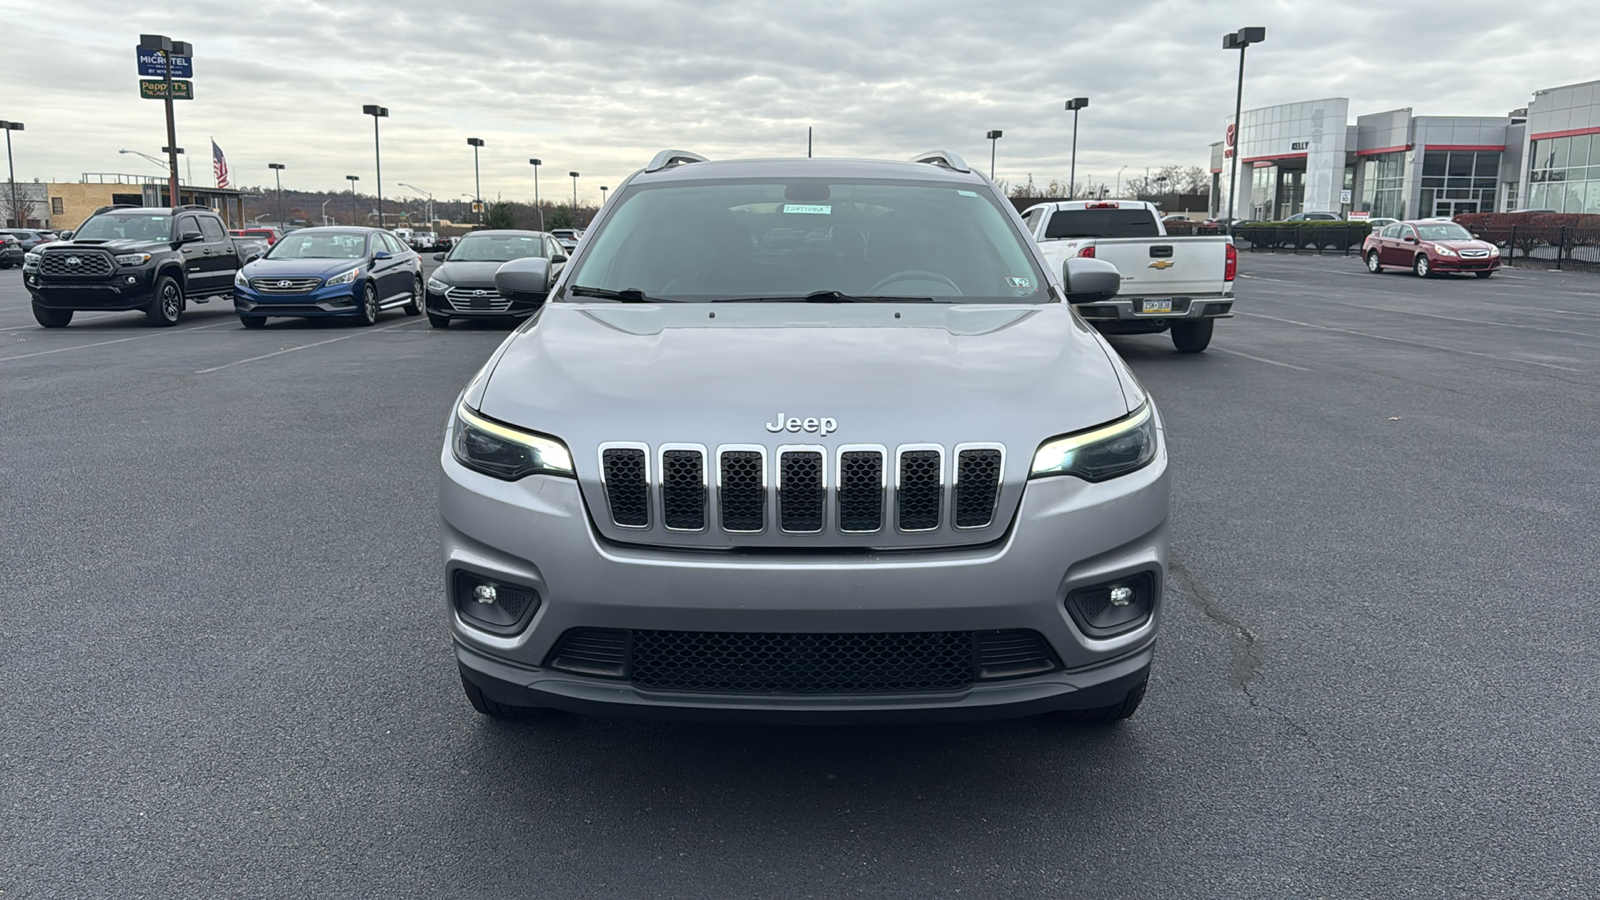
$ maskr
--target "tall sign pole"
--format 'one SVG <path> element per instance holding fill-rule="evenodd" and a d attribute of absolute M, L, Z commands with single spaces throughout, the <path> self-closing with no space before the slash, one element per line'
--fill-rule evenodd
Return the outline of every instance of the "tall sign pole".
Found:
<path fill-rule="evenodd" d="M 192 46 L 188 42 L 176 41 L 164 35 L 146 34 L 140 36 L 139 50 L 155 53 L 161 60 L 160 74 L 164 88 L 163 100 L 166 120 L 169 181 L 169 204 L 173 207 L 180 205 L 178 163 L 177 159 L 178 149 L 175 132 L 174 101 L 176 97 L 173 77 L 177 59 L 190 60 L 193 54 Z M 190 83 L 182 82 L 185 87 Z"/>
<path fill-rule="evenodd" d="M 1223 36 L 1223 49 L 1228 50 L 1237 49 L 1239 53 L 1239 65 L 1236 92 L 1236 111 L 1231 131 L 1225 144 L 1225 151 L 1232 149 L 1226 234 L 1232 236 L 1234 229 L 1236 188 L 1239 159 L 1242 141 L 1242 87 L 1244 72 L 1246 47 L 1265 40 L 1265 27 L 1247 27 Z"/>
<path fill-rule="evenodd" d="M 6 132 L 7 151 L 11 200 L 11 216 L 15 219 L 14 226 L 18 228 L 26 227 L 19 203 L 11 140 L 11 131 L 17 131 L 24 130 L 24 124 L 19 122 L 0 121 L 0 129 Z M 5 223 L 4 219 L 0 217 L 0 224 Z"/>

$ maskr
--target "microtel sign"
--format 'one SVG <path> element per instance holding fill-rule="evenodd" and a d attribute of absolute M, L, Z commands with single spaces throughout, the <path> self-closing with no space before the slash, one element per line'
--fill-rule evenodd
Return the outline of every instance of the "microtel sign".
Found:
<path fill-rule="evenodd" d="M 165 77 L 165 58 L 158 52 L 135 47 L 138 63 L 138 75 L 146 77 Z M 192 78 L 192 57 L 172 57 L 172 78 Z"/>

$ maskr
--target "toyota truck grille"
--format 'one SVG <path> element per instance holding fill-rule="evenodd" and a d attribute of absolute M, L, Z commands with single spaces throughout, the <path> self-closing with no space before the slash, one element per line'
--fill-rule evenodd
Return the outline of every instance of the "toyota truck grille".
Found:
<path fill-rule="evenodd" d="M 715 528 L 727 534 L 757 534 L 775 530 L 784 534 L 873 534 L 891 526 L 902 533 L 927 533 L 945 528 L 978 529 L 993 525 L 1003 479 L 1004 448 L 997 444 L 958 444 L 952 456 L 943 446 L 930 444 L 905 445 L 895 450 L 876 446 L 847 446 L 832 454 L 824 447 L 786 446 L 772 451 L 757 445 L 728 445 L 711 450 L 696 444 L 667 444 L 652 450 L 645 444 L 617 443 L 603 445 L 600 455 L 602 485 L 611 523 L 623 528 L 649 529 L 656 514 L 667 531 L 704 532 Z"/>
<path fill-rule="evenodd" d="M 46 276 L 105 276 L 111 274 L 114 268 L 112 257 L 104 251 L 62 250 L 44 253 L 40 262 L 40 274 Z"/>
<path fill-rule="evenodd" d="M 643 689 L 685 692 L 814 694 L 846 694 L 951 691 L 965 689 L 975 682 L 1036 675 L 1058 669 L 1059 661 L 1039 632 L 1028 630 L 862 633 L 785 633 L 707 632 L 578 628 L 565 633 L 547 658 L 548 667 L 590 676 L 626 679 Z"/>
<path fill-rule="evenodd" d="M 263 294 L 301 294 L 310 292 L 316 288 L 322 283 L 322 279 L 315 277 L 297 277 L 291 278 L 269 277 L 259 277 L 250 280 L 251 289 Z"/>

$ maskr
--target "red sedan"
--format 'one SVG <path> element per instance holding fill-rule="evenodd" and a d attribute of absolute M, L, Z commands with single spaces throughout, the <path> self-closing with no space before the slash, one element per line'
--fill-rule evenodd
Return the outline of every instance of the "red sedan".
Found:
<path fill-rule="evenodd" d="M 1481 278 L 1488 278 L 1500 267 L 1501 251 L 1495 244 L 1477 239 L 1459 224 L 1440 220 L 1396 222 L 1368 235 L 1363 244 L 1363 256 L 1369 271 L 1377 275 L 1386 267 L 1409 268 L 1420 277 L 1457 272 L 1470 272 Z"/>

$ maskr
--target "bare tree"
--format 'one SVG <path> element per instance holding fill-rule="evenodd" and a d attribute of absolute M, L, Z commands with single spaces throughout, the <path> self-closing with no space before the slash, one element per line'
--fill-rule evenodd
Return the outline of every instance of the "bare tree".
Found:
<path fill-rule="evenodd" d="M 0 186 L 0 222 L 4 222 L 6 227 L 27 227 L 27 223 L 34 218 L 38 203 L 27 194 L 34 185 L 13 184 L 9 181 Z M 12 208 L 13 198 L 16 197 L 16 209 Z"/>

